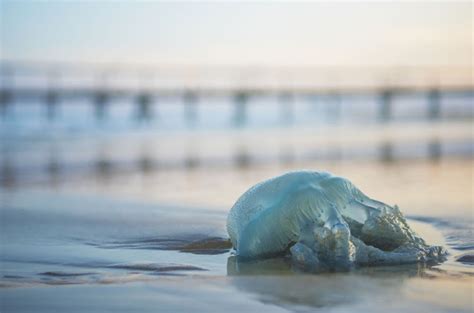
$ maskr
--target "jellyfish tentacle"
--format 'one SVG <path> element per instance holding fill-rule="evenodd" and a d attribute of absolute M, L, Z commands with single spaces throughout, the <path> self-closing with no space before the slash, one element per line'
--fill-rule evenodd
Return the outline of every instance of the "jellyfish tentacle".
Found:
<path fill-rule="evenodd" d="M 303 243 L 302 242 L 298 242 L 290 248 L 291 257 L 294 265 L 295 265 L 299 268 L 310 271 L 314 271 L 320 268 L 320 262 L 317 255 L 314 250 Z"/>

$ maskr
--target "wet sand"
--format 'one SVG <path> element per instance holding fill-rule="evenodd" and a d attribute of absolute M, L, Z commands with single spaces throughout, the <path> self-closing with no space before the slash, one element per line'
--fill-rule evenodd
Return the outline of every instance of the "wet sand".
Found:
<path fill-rule="evenodd" d="M 74 312 L 134 311 L 147 312 L 315 312 L 401 312 L 472 312 L 472 280 L 464 278 L 427 279 L 400 275 L 396 278 L 352 274 L 335 274 L 324 276 L 299 276 L 295 277 L 273 276 L 257 277 L 253 276 L 239 277 L 166 277 L 150 282 L 139 282 L 92 285 L 19 288 L 2 290 L 2 312 L 57 312 L 61 311 Z"/>
<path fill-rule="evenodd" d="M 84 185 L 80 188 L 74 183 L 64 185 L 62 190 L 37 187 L 1 193 L 2 213 L 2 276 L 0 293 L 3 312 L 45 312 L 58 311 L 81 312 L 125 311 L 162 312 L 263 312 L 373 312 L 382 310 L 389 312 L 471 312 L 473 303 L 473 265 L 459 262 L 455 258 L 472 251 L 471 221 L 466 216 L 471 204 L 471 196 L 466 193 L 445 211 L 435 210 L 428 213 L 417 206 L 402 207 L 403 212 L 412 217 L 409 222 L 415 230 L 431 244 L 445 245 L 450 253 L 448 261 L 438 265 L 413 265 L 359 268 L 347 273 L 304 274 L 282 259 L 274 259 L 242 263 L 236 262 L 226 242 L 225 222 L 227 207 L 219 203 L 224 199 L 231 203 L 238 192 L 250 182 L 280 169 L 261 168 L 254 171 L 226 173 L 224 178 L 211 175 L 206 179 L 198 172 L 187 173 L 187 179 L 203 181 L 203 185 L 197 185 L 198 190 L 204 192 L 209 185 L 218 186 L 226 178 L 234 183 L 215 189 L 216 194 L 225 189 L 220 198 L 204 193 L 199 196 L 208 200 L 208 205 L 178 206 L 160 202 L 160 195 L 151 193 L 139 202 L 143 191 L 133 193 L 134 189 L 119 188 L 121 179 L 100 187 L 96 184 Z M 469 188 L 465 168 L 473 163 L 462 161 L 433 165 L 415 164 L 392 169 L 364 166 L 367 171 L 353 177 L 359 184 L 377 193 L 377 180 L 399 186 L 391 196 L 400 198 L 408 189 L 419 188 L 419 197 L 426 199 L 432 188 L 445 188 L 454 181 L 465 182 L 457 188 Z M 180 178 L 161 177 L 157 187 L 157 177 L 147 177 L 151 189 L 164 191 L 164 199 L 172 199 L 172 185 L 179 191 Z M 422 184 L 434 176 L 440 178 L 431 184 Z M 340 163 L 336 169 L 346 172 Z M 163 184 L 166 180 L 171 185 L 166 188 Z M 196 197 L 189 202 L 199 203 Z M 387 171 L 398 175 L 387 175 Z"/>
<path fill-rule="evenodd" d="M 272 158 L 262 158 L 260 162 L 243 158 L 233 165 L 208 166 L 189 162 L 183 166 L 153 169 L 147 168 L 115 171 L 105 166 L 97 167 L 98 174 L 80 170 L 74 172 L 67 167 L 58 173 L 52 167 L 49 172 L 54 179 L 32 176 L 0 189 L 0 209 L 1 217 L 0 292 L 2 312 L 49 312 L 56 311 L 79 312 L 129 311 L 152 312 L 264 312 L 471 312 L 473 307 L 473 266 L 474 243 L 472 239 L 473 207 L 473 170 L 472 147 L 463 145 L 468 154 L 453 154 L 432 158 L 423 155 L 414 158 L 374 159 L 361 157 L 283 159 L 277 162 Z M 248 188 L 258 182 L 281 173 L 302 168 L 328 171 L 348 178 L 369 196 L 399 206 L 417 232 L 431 244 L 446 246 L 450 254 L 448 260 L 441 264 L 357 268 L 347 273 L 304 274 L 292 267 L 284 258 L 244 263 L 236 262 L 228 243 L 225 222 L 228 211 L 238 197 Z M 325 142 L 318 135 L 296 136 L 293 141 L 287 137 L 278 139 L 278 131 L 256 137 L 265 140 L 275 135 L 277 143 L 293 145 L 291 151 L 307 151 L 320 146 L 324 149 L 348 136 L 347 132 Z M 472 132 L 463 124 L 459 127 L 437 128 L 412 136 L 409 128 L 400 134 L 404 142 L 418 136 L 427 138 L 439 132 L 449 141 L 465 138 L 472 144 Z M 28 143 L 23 142 L 15 154 L 33 163 L 18 161 L 23 165 L 28 166 L 44 159 L 38 147 L 22 150 Z M 398 136 L 395 128 L 383 134 L 370 133 L 367 142 L 383 143 L 385 136 Z M 159 155 L 180 156 L 172 150 L 173 139 L 162 144 Z M 227 139 L 214 135 L 207 139 L 212 151 Z M 258 152 L 269 152 L 256 141 L 247 144 Z M 67 144 L 64 149 L 79 144 L 71 153 L 82 150 L 81 139 Z M 113 147 L 121 147 L 122 136 L 112 137 Z M 127 153 L 136 154 L 139 148 L 133 146 Z M 68 161 L 74 166 L 74 157 L 63 157 Z M 247 142 L 245 135 L 240 133 L 242 141 Z M 226 152 L 239 145 L 234 143 Z M 364 143 L 354 140 L 354 146 Z M 182 153 L 186 148 L 175 148 Z"/>

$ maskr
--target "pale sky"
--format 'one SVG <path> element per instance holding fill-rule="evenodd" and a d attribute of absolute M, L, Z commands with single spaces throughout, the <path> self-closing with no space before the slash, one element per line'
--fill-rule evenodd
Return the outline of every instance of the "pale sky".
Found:
<path fill-rule="evenodd" d="M 315 2 L 311 3 L 277 2 L 244 2 L 224 3 L 196 2 L 80 1 L 1 1 L 1 58 L 9 60 L 58 61 L 188 65 L 263 65 L 272 66 L 295 65 L 347 65 L 351 66 L 406 65 L 452 65 L 472 66 L 473 50 L 473 5 L 471 1 L 461 2 L 450 1 L 440 2 L 425 1 L 371 2 Z"/>

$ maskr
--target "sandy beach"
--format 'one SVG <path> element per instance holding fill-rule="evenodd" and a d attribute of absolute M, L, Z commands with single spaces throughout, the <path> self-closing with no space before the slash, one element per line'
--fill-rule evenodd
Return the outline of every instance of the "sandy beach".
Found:
<path fill-rule="evenodd" d="M 202 1 L 0 0 L 0 313 L 105 312 L 219 313 L 224 312 L 419 313 L 474 313 L 474 156 L 473 1 Z"/>

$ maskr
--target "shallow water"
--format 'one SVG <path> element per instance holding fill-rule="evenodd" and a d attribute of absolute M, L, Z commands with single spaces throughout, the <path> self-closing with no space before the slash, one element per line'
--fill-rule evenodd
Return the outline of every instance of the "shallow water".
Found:
<path fill-rule="evenodd" d="M 13 121 L 6 123 L 8 134 L 3 137 L 0 197 L 1 226 L 0 231 L 0 292 L 2 312 L 50 312 L 54 311 L 83 312 L 126 311 L 157 312 L 263 312 L 381 312 L 471 312 L 473 307 L 474 243 L 472 228 L 474 203 L 472 174 L 474 169 L 472 121 L 458 121 L 394 123 L 386 125 L 312 125 L 309 118 L 302 128 L 269 128 L 211 131 L 207 129 L 170 132 L 156 129 L 116 132 L 113 127 L 104 131 L 69 132 L 56 134 L 54 128 L 33 127 L 33 131 L 20 127 Z M 225 223 L 228 211 L 238 196 L 255 183 L 284 172 L 303 168 L 328 171 L 348 178 L 366 194 L 389 204 L 398 204 L 414 229 L 430 244 L 444 245 L 449 251 L 448 260 L 441 264 L 357 268 L 347 273 L 327 273 L 316 275 L 301 273 L 282 258 L 243 263 L 236 261 L 229 246 Z"/>
<path fill-rule="evenodd" d="M 458 262 L 457 258 L 466 253 L 473 254 L 472 220 L 464 213 L 470 210 L 470 195 L 458 200 L 466 205 L 467 209 L 453 208 L 441 214 L 435 211 L 430 215 L 419 215 L 415 209 L 402 210 L 410 217 L 409 222 L 415 230 L 431 244 L 441 244 L 447 247 L 450 253 L 448 261 L 437 265 L 410 265 L 386 267 L 358 268 L 348 273 L 304 274 L 295 269 L 284 259 L 274 259 L 255 262 L 237 263 L 230 250 L 225 229 L 226 209 L 216 201 L 213 205 L 197 207 L 163 204 L 151 196 L 138 202 L 142 193 L 121 195 L 120 190 L 113 196 L 114 184 L 105 184 L 99 195 L 91 195 L 86 186 L 76 190 L 75 183 L 63 186 L 61 191 L 38 187 L 4 190 L 1 194 L 2 222 L 1 284 L 2 312 L 52 311 L 59 310 L 96 312 L 107 310 L 182 312 L 260 311 L 337 312 L 377 311 L 382 307 L 389 312 L 429 310 L 435 312 L 469 312 L 472 308 L 472 278 L 474 266 L 469 262 Z M 263 176 L 273 171 L 261 169 L 248 177 L 237 180 L 242 186 L 259 175 Z M 459 162 L 444 163 L 453 179 L 462 174 L 456 171 Z M 205 187 L 212 183 L 215 178 L 202 179 Z M 226 198 L 231 202 L 235 191 L 231 190 Z M 156 177 L 141 177 L 151 184 Z M 420 173 L 420 165 L 410 168 Z M 472 161 L 462 167 L 472 166 Z"/>

